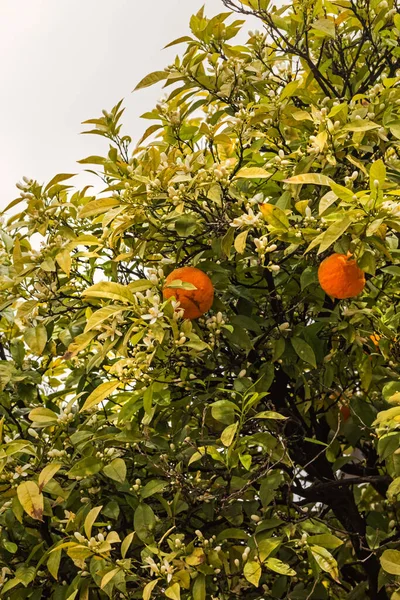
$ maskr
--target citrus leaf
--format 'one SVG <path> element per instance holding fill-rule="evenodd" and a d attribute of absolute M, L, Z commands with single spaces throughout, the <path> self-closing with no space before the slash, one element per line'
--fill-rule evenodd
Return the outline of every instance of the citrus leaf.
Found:
<path fill-rule="evenodd" d="M 142 596 L 143 600 L 149 600 L 151 599 L 151 595 L 153 590 L 157 584 L 159 580 L 157 579 L 154 580 L 147 583 L 143 590 L 143 594 Z"/>
<path fill-rule="evenodd" d="M 301 338 L 297 337 L 291 338 L 291 343 L 296 353 L 300 359 L 316 368 L 316 360 L 314 352 L 310 345 Z"/>
<path fill-rule="evenodd" d="M 265 565 L 271 570 L 277 573 L 284 575 L 291 576 L 295 576 L 296 572 L 287 564 L 278 559 L 274 558 L 269 558 L 265 561 Z"/>
<path fill-rule="evenodd" d="M 262 214 L 265 221 L 270 225 L 278 229 L 284 230 L 289 228 L 289 222 L 287 217 L 285 213 L 277 206 L 269 203 L 265 203 L 260 206 L 260 210 Z"/>
<path fill-rule="evenodd" d="M 243 167 L 236 173 L 235 178 L 243 178 L 248 179 L 257 178 L 255 179 L 264 178 L 270 178 L 273 174 L 262 168 L 256 167 Z"/>
<path fill-rule="evenodd" d="M 250 230 L 246 230 L 242 232 L 235 238 L 234 245 L 235 248 L 238 253 L 241 254 L 245 251 L 246 246 L 246 242 L 249 231 Z"/>
<path fill-rule="evenodd" d="M 100 587 L 102 589 L 104 589 L 108 583 L 110 583 L 113 578 L 122 570 L 118 566 L 118 568 L 113 569 L 105 574 L 102 578 L 101 580 Z"/>
<path fill-rule="evenodd" d="M 180 587 L 179 583 L 175 583 L 165 590 L 165 595 L 166 597 L 171 599 L 172 600 L 180 600 L 181 596 L 180 595 Z"/>
<path fill-rule="evenodd" d="M 39 326 L 29 328 L 25 330 L 24 335 L 24 339 L 30 349 L 34 354 L 41 355 L 46 345 L 47 341 L 47 333 L 46 328 L 42 325 L 37 325 Z"/>
<path fill-rule="evenodd" d="M 134 91 L 147 87 L 154 85 L 154 84 L 167 78 L 169 74 L 165 71 L 155 71 L 145 76 L 136 86 L 133 91 Z"/>
<path fill-rule="evenodd" d="M 97 215 L 107 211 L 112 208 L 121 205 L 121 200 L 114 198 L 101 198 L 88 202 L 81 210 L 79 214 L 79 218 L 84 218 Z"/>
<path fill-rule="evenodd" d="M 104 467 L 103 471 L 107 477 L 121 483 L 125 482 L 127 470 L 125 462 L 122 458 L 116 458 L 109 464 Z"/>
<path fill-rule="evenodd" d="M 81 409 L 80 412 L 87 410 L 98 404 L 110 395 L 114 391 L 115 391 L 121 383 L 117 380 L 111 380 L 101 384 L 89 395 Z"/>
<path fill-rule="evenodd" d="M 120 306 L 114 306 L 110 305 L 102 308 L 96 311 L 90 316 L 88 320 L 84 331 L 86 332 L 97 327 L 102 323 L 114 315 L 118 314 L 126 309 Z"/>
<path fill-rule="evenodd" d="M 396 550 L 385 550 L 380 558 L 380 562 L 383 570 L 393 575 L 400 575 L 400 551 Z"/>
<path fill-rule="evenodd" d="M 87 538 L 90 539 L 93 525 L 99 514 L 100 513 L 103 506 L 99 506 L 94 508 L 90 510 L 85 519 L 84 523 L 84 527 L 85 533 Z"/>
<path fill-rule="evenodd" d="M 296 175 L 284 180 L 285 183 L 294 184 L 310 184 L 330 186 L 332 182 L 330 178 L 324 175 L 317 173 L 307 173 L 305 174 Z"/>
<path fill-rule="evenodd" d="M 50 463 L 43 469 L 39 475 L 38 482 L 39 488 L 40 493 L 43 489 L 59 470 L 63 465 L 60 463 Z"/>
<path fill-rule="evenodd" d="M 223 444 L 227 447 L 231 445 L 235 436 L 238 426 L 238 422 L 235 422 L 224 429 L 221 435 L 221 440 Z"/>
<path fill-rule="evenodd" d="M 206 582 L 205 575 L 201 573 L 198 573 L 198 574 L 194 581 L 192 589 L 192 594 L 193 600 L 206 600 Z"/>
<path fill-rule="evenodd" d="M 46 425 L 53 424 L 57 422 L 58 416 L 55 412 L 47 408 L 43 407 L 37 407 L 39 408 L 32 409 L 29 414 L 28 418 L 35 423 L 42 425 Z"/>
<path fill-rule="evenodd" d="M 92 298 L 104 298 L 123 302 L 133 304 L 135 303 L 135 296 L 129 287 L 115 282 L 104 281 L 95 284 L 82 292 L 82 295 Z"/>
<path fill-rule="evenodd" d="M 320 546 L 314 545 L 310 547 L 312 555 L 320 568 L 324 571 L 330 574 L 334 580 L 338 581 L 339 575 L 337 563 L 335 559 L 328 550 Z"/>
<path fill-rule="evenodd" d="M 244 576 L 248 582 L 257 587 L 258 587 L 262 572 L 261 566 L 258 562 L 250 560 L 246 562 L 243 571 Z"/>
<path fill-rule="evenodd" d="M 18 485 L 17 492 L 18 499 L 27 514 L 34 519 L 42 521 L 44 506 L 44 499 L 42 494 L 39 489 L 38 485 L 32 481 L 27 481 Z"/>

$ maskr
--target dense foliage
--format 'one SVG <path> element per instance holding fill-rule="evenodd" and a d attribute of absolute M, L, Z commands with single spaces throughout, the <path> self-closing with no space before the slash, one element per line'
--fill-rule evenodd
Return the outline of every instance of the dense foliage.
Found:
<path fill-rule="evenodd" d="M 46 186 L 25 177 L 13 207 L 23 203 L 21 211 L 3 222 L 1 233 L 0 302 L 0 414 L 0 525 L 1 597 L 9 600 L 130 598 L 186 600 L 287 598 L 297 600 L 400 598 L 400 379 L 400 289 L 400 49 L 400 13 L 392 0 L 295 0 L 287 8 L 268 8 L 268 0 L 224 0 L 228 9 L 260 17 L 260 32 L 251 33 L 245 46 L 232 41 L 243 22 L 226 12 L 208 20 L 201 11 L 191 19 L 191 35 L 172 42 L 184 49 L 172 65 L 143 79 L 138 89 L 163 80 L 169 94 L 144 117 L 152 122 L 137 145 L 121 132 L 122 103 L 87 123 L 110 144 L 107 156 L 92 156 L 80 161 L 103 180 L 104 190 L 93 198 L 90 187 L 76 192 L 69 184 L 70 174 L 59 174 Z M 167 274 L 180 266 L 196 266 L 210 275 L 216 292 L 212 309 L 198 320 L 184 320 L 174 299 L 163 300 L 162 289 Z M 332 301 L 317 284 L 318 264 L 332 252 L 351 253 L 367 276 L 363 294 L 350 300 Z"/>

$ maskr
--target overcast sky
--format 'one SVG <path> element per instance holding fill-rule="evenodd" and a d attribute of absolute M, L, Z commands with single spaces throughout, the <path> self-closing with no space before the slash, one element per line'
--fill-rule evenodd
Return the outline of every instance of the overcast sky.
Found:
<path fill-rule="evenodd" d="M 0 150 L 0 172 L 1 176 L 0 207 L 4 207 L 19 194 L 14 185 L 23 175 L 46 181 L 58 172 L 73 173 L 83 170 L 75 161 L 91 154 L 106 152 L 106 143 L 99 137 L 79 135 L 83 128 L 81 121 L 100 116 L 103 107 L 108 110 L 122 98 L 127 109 L 123 119 L 124 131 L 136 141 L 149 122 L 138 119 L 140 115 L 154 106 L 160 95 L 160 89 L 151 88 L 131 93 L 134 86 L 148 72 L 161 69 L 171 62 L 180 47 L 162 50 L 167 43 L 188 33 L 189 17 L 205 3 L 207 16 L 211 16 L 226 10 L 220 0 L 0 0 L 0 109 L 1 119 Z"/>

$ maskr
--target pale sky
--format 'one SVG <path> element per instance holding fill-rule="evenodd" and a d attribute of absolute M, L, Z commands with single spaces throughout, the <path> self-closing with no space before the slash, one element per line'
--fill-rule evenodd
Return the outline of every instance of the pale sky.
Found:
<path fill-rule="evenodd" d="M 152 71 L 162 69 L 171 62 L 182 46 L 161 50 L 165 45 L 176 38 L 189 33 L 188 23 L 191 15 L 205 3 L 207 17 L 227 10 L 219 0 L 0 0 L 0 113 L 2 117 L 0 140 L 0 209 L 20 194 L 14 185 L 24 175 L 45 182 L 57 173 L 74 173 L 83 171 L 77 160 L 93 154 L 104 154 L 107 150 L 107 142 L 96 136 L 79 135 L 84 128 L 80 123 L 86 119 L 99 117 L 102 109 L 110 110 L 121 98 L 125 98 L 124 132 L 136 141 L 149 123 L 139 118 L 142 113 L 152 108 L 161 95 L 160 88 L 148 88 L 131 94 L 132 90 L 142 77 Z M 84 175 L 72 180 L 77 185 L 82 184 Z M 254 21 L 245 26 L 246 31 L 255 25 Z"/>

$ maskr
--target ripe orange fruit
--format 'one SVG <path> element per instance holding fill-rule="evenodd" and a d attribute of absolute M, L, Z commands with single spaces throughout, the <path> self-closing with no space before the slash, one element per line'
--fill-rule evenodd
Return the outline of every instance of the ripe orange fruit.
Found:
<path fill-rule="evenodd" d="M 364 273 L 358 266 L 355 260 L 349 255 L 335 253 L 323 260 L 320 265 L 318 271 L 318 276 L 319 282 L 323 290 L 330 296 L 334 298 L 341 299 L 355 297 L 361 293 L 365 285 L 365 278 Z"/>
<path fill-rule="evenodd" d="M 212 305 L 214 297 L 214 290 L 213 285 L 209 277 L 202 271 L 194 267 L 184 267 L 173 270 L 167 277 L 163 291 L 164 300 L 174 296 L 184 310 L 184 318 L 189 319 L 195 319 L 199 317 L 210 309 Z M 175 280 L 180 280 L 195 285 L 196 289 L 169 288 L 168 285 Z"/>

